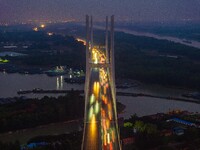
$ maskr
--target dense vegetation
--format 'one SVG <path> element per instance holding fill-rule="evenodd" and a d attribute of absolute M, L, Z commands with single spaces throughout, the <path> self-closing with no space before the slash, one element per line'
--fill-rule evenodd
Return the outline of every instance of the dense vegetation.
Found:
<path fill-rule="evenodd" d="M 200 42 L 200 24 L 198 23 L 186 22 L 182 24 L 178 23 L 164 23 L 166 24 L 158 23 L 138 24 L 123 24 L 119 25 L 119 27 L 124 28 L 130 29 L 131 30 L 143 32 L 147 32 L 157 34 L 163 36 L 163 35 L 168 36 L 176 37 L 189 40 L 193 40 L 198 41 Z"/>
<path fill-rule="evenodd" d="M 198 63 L 200 59 L 200 50 L 198 49 L 188 47 L 183 45 L 177 44 L 171 42 L 160 40 L 156 40 L 152 38 L 138 37 L 121 33 L 116 34 L 116 67 L 117 77 L 121 77 L 135 79 L 148 83 L 155 83 L 159 84 L 191 88 L 200 88 L 200 64 Z M 178 56 L 176 57 L 168 57 L 168 55 Z"/>
<path fill-rule="evenodd" d="M 73 133 L 60 135 L 54 136 L 42 136 L 33 138 L 28 141 L 28 145 L 30 143 L 34 143 L 45 142 L 49 144 L 46 146 L 35 148 L 33 149 L 36 150 L 68 150 L 80 150 L 81 148 L 82 136 L 82 132 L 75 132 Z"/>
<path fill-rule="evenodd" d="M 40 67 L 52 66 L 63 65 L 73 67 L 84 68 L 85 57 L 85 49 L 81 42 L 76 41 L 73 37 L 69 36 L 64 36 L 55 34 L 50 36 L 44 31 L 40 31 L 36 32 L 32 31 L 22 31 L 18 32 L 16 31 L 14 32 L 0 32 L 0 51 L 4 51 L 3 46 L 7 44 L 12 45 L 16 45 L 19 47 L 14 51 L 26 54 L 28 55 L 24 57 L 5 57 L 8 59 L 14 64 L 24 65 Z M 29 47 L 27 49 L 23 49 L 22 46 L 25 46 L 24 45 Z M 73 60 L 76 58 L 80 58 L 75 61 Z"/>
<path fill-rule="evenodd" d="M 154 149 L 154 148 L 159 150 L 166 149 L 176 149 L 180 150 L 184 148 L 191 149 L 199 149 L 200 141 L 199 137 L 200 133 L 199 129 L 194 127 L 190 127 L 182 124 L 170 122 L 172 123 L 165 121 L 176 116 L 176 117 L 183 118 L 188 115 L 175 114 L 171 114 L 171 115 L 166 114 L 161 117 L 155 118 L 151 118 L 150 116 L 138 117 L 136 115 L 132 115 L 129 119 L 125 120 L 123 131 L 124 130 L 126 129 L 129 133 L 133 134 L 128 136 L 131 137 L 131 136 L 135 138 L 135 142 L 133 145 L 134 149 L 144 150 L 149 149 Z M 184 128 L 184 134 L 182 135 L 177 135 L 173 133 L 173 129 L 176 127 L 180 127 Z M 163 131 L 168 131 L 172 132 L 170 135 L 165 135 L 164 136 Z M 135 131 L 135 133 L 133 133 L 133 128 Z"/>
<path fill-rule="evenodd" d="M 169 86 L 183 87 L 186 88 L 200 89 L 200 49 L 195 48 L 172 42 L 165 40 L 158 40 L 154 38 L 145 37 L 141 36 L 135 36 L 130 34 L 126 34 L 121 32 L 115 32 L 115 51 L 116 78 L 128 78 L 138 80 L 142 82 L 148 83 L 159 84 Z M 104 44 L 104 39 L 105 33 L 96 29 L 94 37 L 96 44 Z M 83 30 L 78 31 L 79 35 L 84 35 Z"/>
<path fill-rule="evenodd" d="M 58 122 L 63 121 L 74 119 L 79 119 L 83 117 L 84 111 L 84 100 L 83 96 L 80 96 L 80 93 L 76 91 L 71 91 L 68 95 L 64 96 L 61 96 L 57 98 L 49 97 L 46 96 L 39 100 L 38 99 L 20 100 L 20 99 L 15 103 L 8 104 L 2 105 L 0 107 L 0 133 L 15 130 L 28 128 L 35 127 L 39 125 L 46 124 L 54 122 Z"/>
<path fill-rule="evenodd" d="M 152 38 L 121 33 L 116 31 L 115 36 L 116 78 L 128 78 L 141 81 L 142 82 L 187 88 L 200 89 L 200 49 L 195 48 L 172 42 L 165 40 L 159 40 Z M 78 26 L 73 26 L 71 25 L 63 30 L 57 30 L 58 26 L 50 27 L 47 29 L 58 34 L 54 34 L 53 36 L 49 36 L 45 33 L 48 31 L 34 32 L 30 31 L 13 33 L 7 32 L 0 36 L 0 41 L 12 41 L 19 42 L 24 40 L 31 43 L 29 48 L 22 52 L 30 55 L 29 56 L 16 58 L 8 58 L 11 62 L 11 63 L 28 66 L 47 67 L 51 66 L 62 65 L 84 69 L 85 67 L 85 48 L 83 44 L 77 41 L 71 36 L 61 36 L 64 34 L 74 35 L 76 36 L 85 37 L 85 28 Z M 104 37 L 105 33 L 99 30 L 95 30 L 94 38 L 95 40 L 95 44 L 104 44 Z"/>
<path fill-rule="evenodd" d="M 80 92 L 72 89 L 67 95 L 63 96 L 59 96 L 58 98 L 45 96 L 43 98 L 39 99 L 38 98 L 30 99 L 23 100 L 19 98 L 16 98 L 16 102 L 7 104 L 0 105 L 0 133 L 2 133 L 10 131 L 14 131 L 22 129 L 30 128 L 51 123 L 60 122 L 78 119 L 83 119 L 85 102 L 83 97 Z M 124 110 L 125 106 L 117 101 L 117 106 L 118 112 L 122 112 Z"/>
<path fill-rule="evenodd" d="M 20 144 L 17 140 L 15 143 L 1 143 L 0 141 L 0 149 L 3 150 L 20 150 Z"/>
<path fill-rule="evenodd" d="M 40 150 L 80 150 L 81 148 L 82 136 L 82 132 L 74 132 L 74 133 L 59 135 L 51 135 L 35 137 L 29 140 L 27 143 L 27 145 L 22 145 L 20 147 L 20 143 L 17 141 L 13 143 L 1 143 L 0 141 L 0 149 L 3 150 Z M 31 148 L 27 146 L 29 144 L 33 143 L 38 144 L 36 143 L 46 143 L 47 144 L 41 146 L 39 145 L 31 147 Z"/>

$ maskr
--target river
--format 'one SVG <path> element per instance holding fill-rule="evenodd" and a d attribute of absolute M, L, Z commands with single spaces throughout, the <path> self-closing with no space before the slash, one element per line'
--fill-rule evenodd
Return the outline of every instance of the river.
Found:
<path fill-rule="evenodd" d="M 156 34 L 144 32 L 140 32 L 128 29 L 122 28 L 116 28 L 115 31 L 119 32 L 123 32 L 125 33 L 134 35 L 139 36 L 152 37 L 156 39 L 165 40 L 171 41 L 177 43 L 178 43 L 189 46 L 193 47 L 198 48 L 200 49 L 200 42 L 192 40 L 189 41 L 192 43 L 183 42 L 186 40 L 184 39 L 183 39 L 175 37 L 158 35 Z M 105 28 L 100 26 L 95 26 L 96 29 L 105 30 Z"/>
<path fill-rule="evenodd" d="M 31 90 L 35 88 L 39 88 L 47 90 L 47 89 L 51 90 L 55 89 L 60 90 L 65 89 L 63 90 L 68 90 L 72 89 L 83 90 L 85 85 L 81 84 L 69 84 L 64 81 L 65 76 L 55 77 L 49 77 L 44 74 L 36 75 L 32 75 L 12 74 L 8 74 L 0 73 L 0 98 L 6 97 L 10 97 L 19 96 L 16 91 L 23 90 Z M 146 97 L 135 97 L 117 96 L 117 100 L 127 106 L 126 107 L 125 112 L 120 115 L 126 118 L 135 113 L 139 116 L 154 114 L 160 112 L 167 112 L 170 110 L 175 109 L 186 110 L 192 112 L 200 112 L 200 104 L 193 103 L 187 102 L 174 101 L 156 98 Z M 195 91 L 191 91 L 180 89 L 169 88 L 157 85 L 150 85 L 142 84 L 139 86 L 127 89 L 117 89 L 117 91 L 125 92 L 142 93 L 160 96 L 169 96 L 181 98 L 183 93 L 193 92 Z M 41 97 L 47 94 L 29 94 L 25 97 Z M 59 96 L 54 94 L 48 94 L 54 96 Z"/>
<path fill-rule="evenodd" d="M 141 36 L 152 37 L 158 39 L 171 41 L 173 42 L 182 44 L 193 47 L 198 48 L 200 49 L 200 42 L 196 41 L 190 40 L 191 43 L 187 43 L 183 41 L 185 41 L 185 39 L 181 39 L 176 37 L 167 36 L 163 36 L 151 33 L 141 32 L 134 31 L 126 29 L 116 28 L 116 31 L 118 31 L 130 34 Z"/>
<path fill-rule="evenodd" d="M 10 97 L 19 96 L 17 93 L 17 91 L 22 90 L 33 90 L 34 88 L 38 88 L 48 90 L 63 90 L 61 89 L 69 90 L 73 88 L 73 89 L 82 90 L 84 86 L 85 85 L 71 84 L 65 83 L 64 80 L 65 76 L 55 77 L 48 77 L 48 76 L 44 74 L 34 75 L 26 75 L 15 73 L 17 74 L 8 74 L 0 73 L 0 98 L 5 97 Z M 40 97 L 44 95 L 38 94 L 30 94 L 28 95 L 24 95 L 27 97 Z M 50 94 L 51 96 L 56 95 L 54 94 Z"/>

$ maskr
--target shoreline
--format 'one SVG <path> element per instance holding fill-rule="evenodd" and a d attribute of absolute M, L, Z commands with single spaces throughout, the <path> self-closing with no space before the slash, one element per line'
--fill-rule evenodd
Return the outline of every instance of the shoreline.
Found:
<path fill-rule="evenodd" d="M 161 86 L 165 88 L 170 88 L 180 90 L 187 90 L 188 92 L 193 91 L 199 91 L 200 89 L 196 88 L 187 87 L 183 86 L 170 85 L 166 85 L 155 83 L 150 83 L 146 82 L 133 79 L 127 78 L 116 78 L 116 80 L 119 80 L 135 82 L 136 84 L 140 84 L 144 85 L 142 84 L 148 85 Z M 45 75 L 50 78 L 57 77 L 61 77 L 59 76 L 49 76 L 45 73 L 44 72 L 40 73 L 31 73 L 25 74 L 27 73 L 14 72 L 10 73 L 4 72 L 0 70 L 0 76 L 1 74 L 4 75 L 15 75 L 13 74 L 25 75 L 29 76 L 30 74 L 30 76 L 35 75 Z M 72 83 L 75 84 L 85 84 L 83 83 Z M 67 83 L 69 82 L 64 81 Z"/>
<path fill-rule="evenodd" d="M 173 100 L 177 101 L 188 102 L 193 103 L 200 104 L 200 99 L 191 99 L 181 98 L 169 96 L 161 96 L 150 94 L 140 93 L 124 92 L 117 92 L 116 95 L 119 96 L 137 97 L 146 97 L 157 98 L 169 100 Z M 73 90 L 75 89 L 67 90 L 50 90 L 36 89 L 32 89 L 34 90 L 21 91 L 17 91 L 18 95 L 33 94 L 31 93 L 36 94 L 66 94 L 72 91 L 75 91 L 81 93 L 79 94 L 84 94 L 84 90 Z"/>
<path fill-rule="evenodd" d="M 189 40 L 193 43 L 187 43 L 183 41 L 184 39 L 183 37 L 183 39 L 173 36 L 168 36 L 164 35 L 156 34 L 149 32 L 143 32 L 130 29 L 126 28 L 117 27 L 115 30 L 117 31 L 115 32 L 121 32 L 126 34 L 130 34 L 136 36 L 141 36 L 153 38 L 160 40 L 165 40 L 170 41 L 176 43 L 177 43 L 191 47 L 197 48 L 200 49 L 200 42 L 195 40 Z M 95 26 L 94 28 L 98 30 L 104 30 L 104 27 L 100 26 Z"/>

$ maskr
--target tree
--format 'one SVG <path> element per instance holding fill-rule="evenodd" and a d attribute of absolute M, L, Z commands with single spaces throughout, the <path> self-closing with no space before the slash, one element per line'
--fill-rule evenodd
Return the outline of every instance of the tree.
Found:
<path fill-rule="evenodd" d="M 137 131 L 142 132 L 146 131 L 145 130 L 145 124 L 141 121 L 136 121 L 134 125 L 134 127 Z"/>
<path fill-rule="evenodd" d="M 146 124 L 145 125 L 145 130 L 147 134 L 156 134 L 158 132 L 157 127 L 157 126 L 153 124 L 148 123 Z"/>

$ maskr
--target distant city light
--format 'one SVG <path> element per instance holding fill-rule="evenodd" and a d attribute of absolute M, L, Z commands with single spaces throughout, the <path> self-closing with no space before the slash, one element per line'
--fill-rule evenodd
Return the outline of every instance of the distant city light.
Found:
<path fill-rule="evenodd" d="M 51 32 L 46 33 L 50 36 L 52 36 L 54 34 Z"/>
<path fill-rule="evenodd" d="M 41 28 L 45 28 L 45 25 L 43 24 L 40 25 Z"/>
<path fill-rule="evenodd" d="M 36 27 L 32 29 L 37 32 L 38 30 L 38 28 Z"/>
<path fill-rule="evenodd" d="M 79 42 L 83 42 L 84 45 L 86 45 L 86 41 L 83 39 L 77 38 L 75 39 Z"/>

